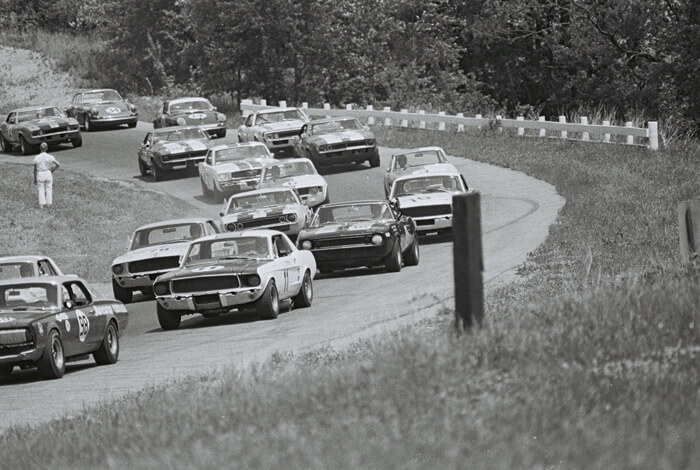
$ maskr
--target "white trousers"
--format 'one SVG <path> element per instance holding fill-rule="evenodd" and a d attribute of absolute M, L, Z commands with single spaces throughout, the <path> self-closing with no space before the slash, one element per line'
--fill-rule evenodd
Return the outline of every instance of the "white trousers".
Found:
<path fill-rule="evenodd" d="M 52 172 L 48 170 L 37 171 L 37 182 L 39 201 L 40 206 L 48 205 L 52 205 L 52 189 L 53 179 Z"/>

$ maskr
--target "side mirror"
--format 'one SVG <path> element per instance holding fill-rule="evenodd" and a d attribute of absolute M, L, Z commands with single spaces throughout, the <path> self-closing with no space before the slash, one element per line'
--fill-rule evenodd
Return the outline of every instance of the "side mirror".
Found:
<path fill-rule="evenodd" d="M 212 106 L 212 110 L 217 111 L 217 107 L 216 106 Z"/>
<path fill-rule="evenodd" d="M 127 249 L 130 248 L 133 242 L 133 238 L 131 236 L 129 237 L 128 238 L 127 245 Z"/>
<path fill-rule="evenodd" d="M 399 202 L 398 198 L 391 198 L 389 202 L 390 206 L 396 210 L 400 211 Z"/>
<path fill-rule="evenodd" d="M 64 302 L 64 306 L 65 308 L 70 310 L 71 309 L 75 306 L 73 302 L 71 300 L 67 300 Z"/>
<path fill-rule="evenodd" d="M 304 132 L 302 133 L 301 133 L 299 137 L 302 139 L 306 138 L 307 136 L 308 135 Z"/>
<path fill-rule="evenodd" d="M 364 126 L 363 126 L 362 130 L 367 131 L 369 131 L 369 127 L 366 125 Z"/>
<path fill-rule="evenodd" d="M 225 215 L 223 211 L 220 211 L 219 214 L 220 217 L 223 217 Z"/>

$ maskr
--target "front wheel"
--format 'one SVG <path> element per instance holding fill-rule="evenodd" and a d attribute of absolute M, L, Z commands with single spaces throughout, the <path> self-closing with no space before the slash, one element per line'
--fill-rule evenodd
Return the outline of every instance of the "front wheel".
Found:
<path fill-rule="evenodd" d="M 78 135 L 78 136 L 72 139 L 71 142 L 73 147 L 76 148 L 81 147 L 82 145 L 82 136 Z"/>
<path fill-rule="evenodd" d="M 113 292 L 115 299 L 125 304 L 132 302 L 133 298 L 133 290 L 125 288 L 120 286 L 113 277 L 112 284 Z"/>
<path fill-rule="evenodd" d="M 295 308 L 303 308 L 310 307 L 312 303 L 313 297 L 313 286 L 311 278 L 309 271 L 306 270 L 299 293 L 295 296 L 293 300 Z"/>
<path fill-rule="evenodd" d="M 37 365 L 40 376 L 45 379 L 54 379 L 61 378 L 65 372 L 65 359 L 62 341 L 58 332 L 54 329 L 49 332 L 43 353 Z"/>
<path fill-rule="evenodd" d="M 211 190 L 209 190 L 209 189 L 205 183 L 203 178 L 200 177 L 200 180 L 202 192 L 204 197 L 207 201 L 213 199 L 213 195 Z"/>
<path fill-rule="evenodd" d="M 391 252 L 385 259 L 385 267 L 388 272 L 397 272 L 401 271 L 402 265 L 402 253 L 399 240 L 395 241 L 395 242 Z"/>
<path fill-rule="evenodd" d="M 276 319 L 279 314 L 279 301 L 278 292 L 275 283 L 271 280 L 268 285 L 263 294 L 256 302 L 256 309 L 260 318 L 265 319 Z"/>
<path fill-rule="evenodd" d="M 419 244 L 417 236 L 415 235 L 414 240 L 409 248 L 406 253 L 404 259 L 406 266 L 415 266 L 419 264 L 420 256 Z"/>
<path fill-rule="evenodd" d="M 2 365 L 4 366 L 0 366 L 0 377 L 7 377 L 11 375 L 14 367 L 13 365 Z"/>
<path fill-rule="evenodd" d="M 380 160 L 380 156 L 378 152 L 379 151 L 376 151 L 369 160 L 368 159 L 371 168 L 375 168 L 380 166 L 381 161 Z"/>
<path fill-rule="evenodd" d="M 148 175 L 148 168 L 143 160 L 139 157 L 137 157 L 138 161 L 139 171 L 141 176 L 144 177 Z"/>
<path fill-rule="evenodd" d="M 29 155 L 33 153 L 34 153 L 34 146 L 28 143 L 24 137 L 25 136 L 20 136 L 20 145 L 21 153 L 24 155 Z"/>
<path fill-rule="evenodd" d="M 98 350 L 92 353 L 96 363 L 100 365 L 108 365 L 116 363 L 118 359 L 120 349 L 119 346 L 119 340 L 117 328 L 113 321 L 108 324 L 103 341 Z"/>
<path fill-rule="evenodd" d="M 154 182 L 161 181 L 163 180 L 165 175 L 163 174 L 163 170 L 156 164 L 155 160 L 151 160 L 151 171 L 152 179 Z"/>
<path fill-rule="evenodd" d="M 137 122 L 135 121 L 131 122 L 128 123 L 128 128 L 135 128 L 137 124 Z"/>
<path fill-rule="evenodd" d="M 85 116 L 84 119 L 84 127 L 86 132 L 90 132 L 93 131 L 93 126 L 88 116 Z"/>
<path fill-rule="evenodd" d="M 158 321 L 160 325 L 163 330 L 174 330 L 180 327 L 181 321 L 181 316 L 180 312 L 167 310 L 158 303 L 157 304 L 157 313 Z"/>

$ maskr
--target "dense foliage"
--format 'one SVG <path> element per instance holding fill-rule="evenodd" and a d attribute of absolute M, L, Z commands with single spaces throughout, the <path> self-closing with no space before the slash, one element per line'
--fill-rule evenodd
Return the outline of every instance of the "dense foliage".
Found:
<path fill-rule="evenodd" d="M 230 97 L 260 96 L 272 100 L 344 103 L 431 106 L 453 112 L 534 111 L 548 115 L 559 114 L 573 108 L 604 106 L 619 118 L 640 114 L 684 124 L 688 130 L 700 123 L 700 6 L 693 0 L 171 0 L 0 0 L 0 27 L 26 32 L 36 28 L 91 38 L 95 61 L 87 78 L 97 84 L 145 94 L 191 92 Z"/>

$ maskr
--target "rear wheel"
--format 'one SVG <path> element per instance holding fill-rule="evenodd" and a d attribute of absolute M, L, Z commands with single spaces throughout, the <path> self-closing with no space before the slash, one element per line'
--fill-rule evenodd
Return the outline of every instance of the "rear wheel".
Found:
<path fill-rule="evenodd" d="M 311 278 L 309 271 L 306 270 L 299 293 L 295 296 L 293 300 L 295 308 L 303 308 L 310 307 L 312 303 L 313 297 L 313 286 Z"/>
<path fill-rule="evenodd" d="M 82 137 L 83 136 L 79 135 L 78 136 L 72 139 L 71 142 L 72 146 L 75 148 L 81 147 L 82 145 Z"/>
<path fill-rule="evenodd" d="M 415 236 L 414 240 L 404 256 L 404 261 L 406 266 L 415 266 L 419 264 L 420 256 L 419 244 L 417 236 Z"/>
<path fill-rule="evenodd" d="M 0 148 L 3 152 L 8 153 L 12 151 L 12 146 L 8 140 L 1 134 L 0 135 Z"/>
<path fill-rule="evenodd" d="M 133 298 L 133 290 L 125 288 L 120 286 L 113 277 L 112 284 L 113 292 L 115 299 L 123 303 L 128 303 L 132 302 Z"/>
<path fill-rule="evenodd" d="M 43 353 L 37 365 L 40 376 L 45 379 L 54 379 L 61 378 L 65 372 L 65 359 L 62 341 L 58 332 L 54 329 L 49 332 Z"/>
<path fill-rule="evenodd" d="M 263 294 L 256 302 L 256 309 L 260 318 L 265 319 L 276 319 L 279 314 L 279 301 L 278 292 L 275 283 L 271 280 L 268 285 Z"/>
<path fill-rule="evenodd" d="M 113 321 L 108 324 L 103 341 L 98 350 L 93 353 L 93 356 L 97 364 L 102 365 L 109 365 L 117 362 L 119 354 L 119 342 L 118 331 L 115 323 Z"/>
<path fill-rule="evenodd" d="M 158 321 L 160 325 L 163 330 L 173 330 L 179 328 L 181 321 L 181 315 L 179 311 L 171 311 L 166 309 L 159 304 L 161 303 L 157 303 L 157 313 Z"/>
<path fill-rule="evenodd" d="M 388 272 L 397 272 L 401 271 L 402 263 L 402 254 L 400 244 L 398 240 L 394 243 L 393 249 L 385 259 L 385 267 Z"/>

